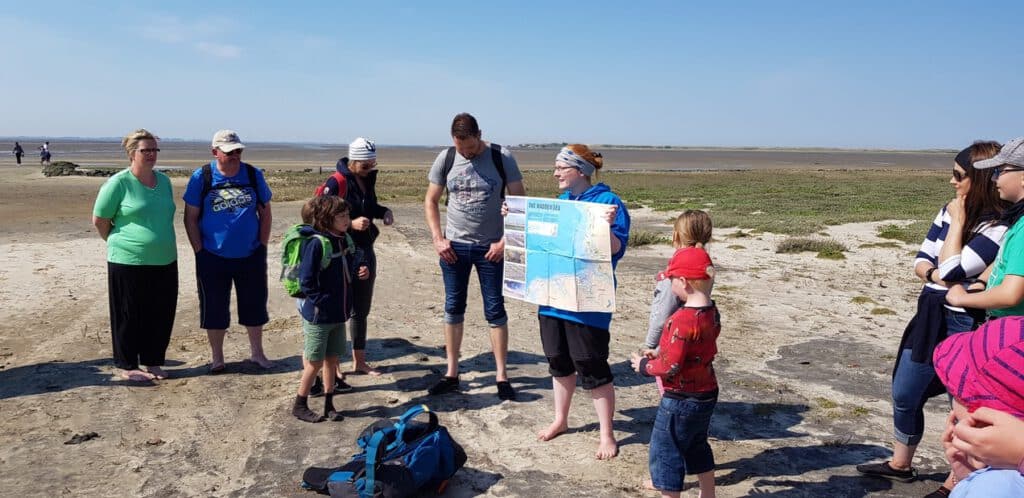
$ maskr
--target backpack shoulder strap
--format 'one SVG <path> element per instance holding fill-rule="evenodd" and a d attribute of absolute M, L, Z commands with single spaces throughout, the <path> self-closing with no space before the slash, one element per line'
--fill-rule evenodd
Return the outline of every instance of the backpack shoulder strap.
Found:
<path fill-rule="evenodd" d="M 343 198 L 347 195 L 347 180 L 345 176 L 341 172 L 335 171 L 332 175 L 338 185 L 338 191 L 336 195 Z"/>
<path fill-rule="evenodd" d="M 449 202 L 449 193 L 447 187 L 447 179 L 454 163 L 456 150 L 454 146 L 448 147 L 442 168 L 441 175 L 442 180 L 444 183 L 444 189 L 445 193 L 444 200 L 444 205 L 447 206 Z"/>
<path fill-rule="evenodd" d="M 312 237 L 318 239 L 322 249 L 320 266 L 321 270 L 326 269 L 331 263 L 332 249 L 332 245 L 330 241 L 326 236 L 320 234 L 316 234 Z"/>
<path fill-rule="evenodd" d="M 501 151 L 501 146 L 492 142 L 490 146 L 492 156 L 492 160 L 502 181 L 501 190 L 501 198 L 505 198 L 507 179 L 503 164 L 503 159 Z"/>
<path fill-rule="evenodd" d="M 252 188 L 255 194 L 258 206 L 263 207 L 264 203 L 261 197 L 260 189 L 257 181 L 256 168 L 251 165 L 247 163 L 243 163 L 247 170 L 248 180 L 249 184 Z"/>
<path fill-rule="evenodd" d="M 202 217 L 204 210 L 206 198 L 212 188 L 212 170 L 211 163 L 208 162 L 203 165 L 201 174 L 202 180 L 202 186 L 199 205 L 199 217 Z"/>

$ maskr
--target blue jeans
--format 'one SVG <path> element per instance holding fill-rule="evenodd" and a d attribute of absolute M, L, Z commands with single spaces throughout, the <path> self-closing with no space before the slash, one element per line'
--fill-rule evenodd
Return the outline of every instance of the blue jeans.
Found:
<path fill-rule="evenodd" d="M 649 469 L 654 487 L 662 491 L 682 491 L 684 476 L 688 474 L 694 475 L 713 470 L 715 466 L 712 450 L 708 442 L 708 433 L 711 417 L 718 399 L 700 400 L 691 398 L 684 400 L 663 397 L 659 406 L 653 428 L 649 448 Z"/>
<path fill-rule="evenodd" d="M 921 440 L 924 430 L 924 415 L 923 408 L 927 400 L 925 393 L 936 376 L 933 364 L 927 362 L 919 363 L 912 360 L 911 348 L 903 350 L 893 378 L 892 387 L 894 427 L 894 436 L 897 441 L 909 446 L 916 446 Z M 973 320 L 968 314 L 945 309 L 947 329 L 948 335 L 970 331 L 974 326 Z"/>
<path fill-rule="evenodd" d="M 445 289 L 445 324 L 460 324 L 464 322 L 464 316 L 467 303 L 467 293 L 471 269 L 476 268 L 483 301 L 485 319 L 491 327 L 499 327 L 505 325 L 508 321 L 502 294 L 503 260 L 496 263 L 487 260 L 483 257 L 489 249 L 489 245 L 476 245 L 451 242 L 451 247 L 458 259 L 450 265 L 441 258 L 440 263 Z"/>

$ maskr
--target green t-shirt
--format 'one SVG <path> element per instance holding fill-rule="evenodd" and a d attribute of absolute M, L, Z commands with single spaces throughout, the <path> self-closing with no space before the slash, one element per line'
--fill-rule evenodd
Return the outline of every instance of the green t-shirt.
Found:
<path fill-rule="evenodd" d="M 993 288 L 1001 284 L 1006 275 L 1024 276 L 1024 234 L 1024 217 L 1015 223 L 1006 233 L 994 266 L 987 284 L 988 288 Z M 1012 307 L 990 310 L 988 314 L 995 317 L 1012 316 L 1024 316 L 1024 301 Z"/>
<path fill-rule="evenodd" d="M 97 217 L 111 219 L 113 226 L 107 240 L 109 262 L 130 265 L 167 265 L 177 260 L 177 252 L 173 220 L 176 209 L 170 179 L 162 172 L 155 172 L 157 182 L 155 188 L 146 187 L 131 173 L 130 169 L 126 169 L 113 176 L 101 187 L 94 206 L 93 215 Z"/>

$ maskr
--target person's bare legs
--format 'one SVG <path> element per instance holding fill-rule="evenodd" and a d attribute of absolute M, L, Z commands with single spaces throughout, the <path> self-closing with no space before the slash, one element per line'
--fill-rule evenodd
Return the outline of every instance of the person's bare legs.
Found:
<path fill-rule="evenodd" d="M 496 372 L 495 377 L 496 382 L 507 381 L 507 367 L 506 369 L 508 350 L 508 324 L 497 327 L 492 327 L 490 331 L 490 337 L 495 363 Z"/>
<path fill-rule="evenodd" d="M 251 353 L 250 360 L 266 370 L 275 366 L 274 362 L 268 359 L 263 351 L 262 338 L 262 326 L 246 326 L 250 344 L 250 351 Z"/>
<path fill-rule="evenodd" d="M 890 466 L 894 469 L 901 470 L 909 470 L 911 467 L 912 460 L 916 450 L 916 445 L 910 446 L 897 441 L 894 443 L 893 456 L 890 462 Z"/>
<path fill-rule="evenodd" d="M 306 397 L 308 396 L 315 379 L 319 373 L 323 366 L 323 361 L 312 362 L 303 357 L 303 369 L 300 380 L 300 384 L 297 395 Z"/>
<path fill-rule="evenodd" d="M 227 331 L 223 329 L 207 329 L 207 333 L 212 352 L 212 359 L 210 369 L 211 372 L 218 372 L 224 370 L 225 364 L 223 350 L 224 337 L 225 337 Z"/>
<path fill-rule="evenodd" d="M 575 390 L 577 375 L 574 373 L 570 375 L 562 377 L 553 377 L 554 419 L 551 425 L 544 430 L 538 432 L 538 440 L 543 441 L 548 441 L 567 431 L 568 428 L 567 421 L 568 414 L 571 402 Z"/>
<path fill-rule="evenodd" d="M 697 475 L 700 491 L 699 498 L 715 498 L 716 494 L 715 487 L 714 469 L 710 471 L 704 472 Z"/>
<path fill-rule="evenodd" d="M 661 494 L 662 498 L 680 498 L 681 494 L 681 492 L 677 491 L 661 491 Z"/>
<path fill-rule="evenodd" d="M 597 459 L 604 460 L 614 458 L 618 453 L 617 443 L 614 436 L 613 429 L 613 417 L 615 406 L 615 398 L 614 387 L 612 383 L 609 383 L 590 390 L 594 405 L 598 417 L 600 429 L 600 441 L 598 449 L 595 455 Z"/>
<path fill-rule="evenodd" d="M 447 364 L 447 371 L 445 376 L 453 378 L 458 377 L 461 346 L 463 335 L 463 323 L 457 324 L 445 324 L 445 340 Z"/>

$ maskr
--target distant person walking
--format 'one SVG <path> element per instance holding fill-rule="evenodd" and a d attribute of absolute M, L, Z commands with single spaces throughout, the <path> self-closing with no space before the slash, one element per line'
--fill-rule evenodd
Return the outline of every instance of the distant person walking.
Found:
<path fill-rule="evenodd" d="M 1001 150 L 999 143 L 978 141 L 955 155 L 950 183 L 956 195 L 940 209 L 915 259 L 914 273 L 924 282 L 915 314 L 902 335 L 892 378 L 894 452 L 891 461 L 856 466 L 857 470 L 863 474 L 908 482 L 917 478 L 917 472 L 912 466 L 912 461 L 924 433 L 924 406 L 928 399 L 946 392 L 936 374 L 932 359 L 936 346 L 949 336 L 973 330 L 981 323 L 965 309 L 947 301 L 947 293 L 978 276 L 997 259 L 1008 226 L 999 219 L 1009 202 L 999 200 L 992 170 L 975 167 L 975 163 L 991 158 Z M 944 496 L 954 485 L 952 478 L 948 476 L 942 488 L 927 496 Z"/>
<path fill-rule="evenodd" d="M 505 190 L 511 195 L 526 195 L 521 174 L 514 158 L 506 148 L 484 141 L 476 119 L 468 113 L 456 115 L 450 128 L 454 146 L 438 154 L 428 174 L 429 183 L 424 202 L 427 223 L 435 249 L 438 254 L 445 290 L 444 326 L 447 370 L 443 377 L 428 390 L 429 394 L 436 395 L 459 390 L 458 364 L 463 336 L 463 326 L 469 280 L 472 269 L 476 268 L 483 300 L 485 317 L 490 327 L 490 339 L 495 361 L 497 390 L 500 399 L 514 399 L 515 392 L 507 377 L 508 326 L 502 291 L 504 240 L 501 206 Z M 439 202 L 446 188 L 449 193 L 445 229 L 441 228 Z"/>
<path fill-rule="evenodd" d="M 238 321 L 246 327 L 250 344 L 250 360 L 263 368 L 270 368 L 274 365 L 265 355 L 262 344 L 262 328 L 269 320 L 267 309 L 268 290 L 267 269 L 267 249 L 272 219 L 270 200 L 272 193 L 259 169 L 241 161 L 244 145 L 235 131 L 221 129 L 213 136 L 211 150 L 214 160 L 193 172 L 184 193 L 185 211 L 184 223 L 189 241 L 195 253 L 196 274 L 200 305 L 200 326 L 206 329 L 212 352 L 211 373 L 221 373 L 225 367 L 223 343 L 230 321 L 229 305 L 232 285 L 236 292 Z"/>
<path fill-rule="evenodd" d="M 40 164 L 50 164 L 51 154 L 49 147 L 49 141 L 45 141 L 39 148 L 40 154 Z"/>
<path fill-rule="evenodd" d="M 24 154 L 24 150 L 18 141 L 16 142 L 14 147 L 12 151 L 16 158 L 16 164 L 20 166 L 22 161 L 22 157 Z"/>
<path fill-rule="evenodd" d="M 130 162 L 130 167 L 114 175 L 103 184 L 96 199 L 93 211 L 93 223 L 98 233 L 107 243 L 108 292 L 114 364 L 122 370 L 121 377 L 130 380 L 164 379 L 168 374 L 162 369 L 175 318 L 178 292 L 177 248 L 174 227 L 175 204 L 170 179 L 164 174 L 154 170 L 159 150 L 157 137 L 145 129 L 139 129 L 124 137 L 122 144 Z M 147 367 L 140 371 L 140 364 Z"/>
<path fill-rule="evenodd" d="M 349 327 L 352 343 L 353 373 L 377 376 L 381 373 L 366 362 L 365 354 L 367 331 L 367 319 L 372 303 L 374 286 L 377 273 L 377 261 L 373 245 L 380 232 L 373 219 L 382 220 L 384 225 L 391 225 L 394 221 L 392 210 L 378 204 L 375 186 L 378 172 L 376 147 L 373 141 L 360 137 L 349 144 L 348 155 L 337 162 L 337 172 L 341 174 L 345 188 L 341 188 L 335 176 L 328 178 L 325 184 L 324 194 L 335 194 L 343 190 L 352 221 L 348 231 L 358 249 L 362 250 L 363 260 L 370 272 L 367 279 L 353 281 L 353 308 Z"/>

